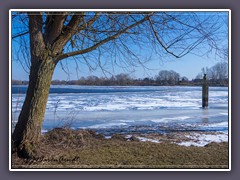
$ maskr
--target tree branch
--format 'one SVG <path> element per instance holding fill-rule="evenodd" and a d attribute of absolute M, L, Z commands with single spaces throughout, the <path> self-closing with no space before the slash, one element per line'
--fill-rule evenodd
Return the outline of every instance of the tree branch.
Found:
<path fill-rule="evenodd" d="M 53 48 L 55 53 L 57 53 L 58 50 L 63 48 L 68 41 L 73 37 L 73 35 L 79 32 L 87 27 L 92 25 L 98 17 L 99 13 L 96 13 L 93 18 L 89 20 L 90 21 L 83 23 L 79 28 L 79 25 L 83 19 L 84 18 L 84 14 L 78 15 L 73 15 L 71 19 L 68 24 L 64 27 L 62 31 L 62 35 L 59 36 L 54 43 Z"/>
<path fill-rule="evenodd" d="M 82 24 L 80 28 L 78 28 L 78 32 L 79 32 L 87 27 L 91 26 L 95 21 L 99 18 L 100 12 L 96 12 L 96 13 L 92 19 L 90 19 L 87 23 L 86 21 L 83 25 Z"/>
<path fill-rule="evenodd" d="M 12 38 L 13 39 L 17 38 L 21 36 L 23 36 L 29 33 L 29 31 L 25 31 L 27 32 L 20 33 L 16 35 L 13 35 Z"/>
<path fill-rule="evenodd" d="M 30 42 L 31 53 L 32 59 L 35 56 L 40 56 L 42 53 L 42 49 L 46 48 L 45 47 L 44 40 L 43 41 L 42 26 L 42 16 L 41 12 L 34 12 L 34 14 L 30 13 L 28 13 L 29 19 L 29 24 Z"/>
<path fill-rule="evenodd" d="M 149 19 L 150 26 L 154 34 L 154 35 L 159 43 L 163 48 L 166 52 L 172 55 L 177 58 L 179 58 L 181 57 L 177 55 L 170 51 L 169 51 L 168 47 L 164 45 L 162 41 L 160 39 L 155 29 L 154 28 L 153 24 L 150 18 Z"/>
<path fill-rule="evenodd" d="M 94 50 L 103 44 L 104 44 L 112 40 L 117 38 L 121 35 L 125 33 L 130 29 L 148 20 L 149 18 L 152 14 L 149 14 L 139 21 L 138 21 L 131 25 L 127 27 L 122 30 L 121 30 L 117 33 L 111 36 L 104 39 L 90 47 L 85 49 L 72 52 L 70 52 L 65 54 L 59 55 L 57 59 L 58 61 L 63 59 L 69 57 L 73 56 L 87 53 Z"/>
<path fill-rule="evenodd" d="M 67 16 L 67 12 L 59 13 L 59 11 L 56 15 L 51 13 L 51 15 L 48 15 L 46 20 L 46 24 L 44 36 L 44 40 L 46 44 L 51 44 L 61 33 L 64 23 L 65 20 Z"/>

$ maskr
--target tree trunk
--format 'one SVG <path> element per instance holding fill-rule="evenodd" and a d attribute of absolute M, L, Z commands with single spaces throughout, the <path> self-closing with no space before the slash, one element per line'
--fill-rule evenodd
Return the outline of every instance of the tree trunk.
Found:
<path fill-rule="evenodd" d="M 17 123 L 14 131 L 12 136 L 13 144 L 15 151 L 17 151 L 19 157 L 28 158 L 34 157 L 38 154 L 37 149 L 41 133 L 41 130 L 45 112 L 51 81 L 53 72 L 55 68 L 56 64 L 53 62 L 51 57 L 45 56 L 44 59 L 36 58 L 32 60 L 32 64 L 30 69 L 29 84 L 27 92 L 23 106 L 18 119 L 18 123 Z"/>

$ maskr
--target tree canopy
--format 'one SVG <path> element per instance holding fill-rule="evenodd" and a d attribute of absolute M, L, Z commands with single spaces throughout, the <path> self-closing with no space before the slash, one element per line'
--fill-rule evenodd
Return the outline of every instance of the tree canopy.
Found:
<path fill-rule="evenodd" d="M 131 67 L 140 66 L 145 67 L 145 62 L 151 60 L 151 56 L 158 56 L 160 61 L 171 58 L 180 58 L 190 53 L 200 55 L 204 55 L 213 53 L 226 59 L 228 55 L 228 41 L 226 40 L 228 36 L 228 20 L 225 12 L 120 12 L 114 12 L 111 11 L 107 12 L 13 12 L 12 17 L 12 35 L 14 47 L 13 59 L 18 59 L 27 71 L 30 66 L 30 51 L 29 28 L 30 17 L 34 17 L 38 26 L 40 39 L 37 47 L 46 49 L 54 60 L 60 63 L 63 69 L 67 72 L 67 63 L 61 61 L 67 59 L 75 62 L 77 69 L 80 65 L 79 63 L 87 64 L 91 71 L 100 67 L 104 73 L 109 73 L 108 68 L 114 68 L 114 66 L 130 69 Z"/>

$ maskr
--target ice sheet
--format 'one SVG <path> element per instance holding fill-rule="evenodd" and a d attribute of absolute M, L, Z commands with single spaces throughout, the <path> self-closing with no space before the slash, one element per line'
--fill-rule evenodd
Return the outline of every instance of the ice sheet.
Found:
<path fill-rule="evenodd" d="M 119 128 L 131 126 L 150 126 L 157 129 L 169 130 L 187 130 L 191 129 L 205 131 L 226 131 L 228 128 L 228 88 L 224 87 L 209 87 L 209 108 L 204 110 L 201 107 L 201 87 L 141 87 L 107 87 L 85 86 L 54 86 L 55 90 L 59 88 L 57 92 L 62 93 L 50 93 L 49 96 L 44 121 L 43 128 L 49 129 L 67 124 L 74 128 L 92 128 L 96 129 L 103 128 Z M 12 94 L 12 119 L 15 123 L 22 106 L 25 94 Z M 69 91 L 73 89 L 75 93 L 64 93 L 64 89 Z"/>

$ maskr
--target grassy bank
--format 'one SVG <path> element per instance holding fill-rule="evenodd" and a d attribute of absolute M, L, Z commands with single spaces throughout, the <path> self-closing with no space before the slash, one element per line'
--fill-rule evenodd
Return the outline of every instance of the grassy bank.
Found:
<path fill-rule="evenodd" d="M 12 154 L 12 168 L 228 168 L 228 143 L 211 143 L 203 147 L 197 147 L 191 146 L 189 147 L 181 146 L 168 142 L 159 143 L 147 142 L 141 142 L 137 139 L 133 137 L 127 141 L 122 135 L 115 135 L 109 139 L 105 139 L 104 136 L 95 134 L 93 131 L 85 131 L 81 130 L 75 131 L 68 129 L 56 129 L 43 135 L 39 147 L 38 158 L 30 160 L 19 159 L 16 154 Z"/>

